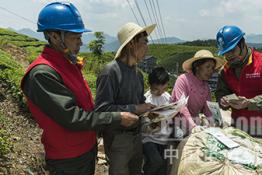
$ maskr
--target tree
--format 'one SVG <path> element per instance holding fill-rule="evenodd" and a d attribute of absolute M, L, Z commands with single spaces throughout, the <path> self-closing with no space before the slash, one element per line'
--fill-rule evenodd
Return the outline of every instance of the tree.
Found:
<path fill-rule="evenodd" d="M 105 39 L 104 34 L 103 32 L 95 32 L 94 34 L 96 38 L 95 40 L 91 41 L 88 45 L 89 48 L 94 55 L 98 57 L 102 57 L 101 56 L 103 53 L 103 47 L 105 43 Z"/>

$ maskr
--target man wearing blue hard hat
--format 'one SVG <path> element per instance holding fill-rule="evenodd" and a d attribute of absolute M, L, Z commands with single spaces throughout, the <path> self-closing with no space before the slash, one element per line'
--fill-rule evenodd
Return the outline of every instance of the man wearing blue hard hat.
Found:
<path fill-rule="evenodd" d="M 119 126 L 129 127 L 137 122 L 139 116 L 126 112 L 93 112 L 94 105 L 91 93 L 87 83 L 83 77 L 81 70 L 82 66 L 77 63 L 77 55 L 82 44 L 81 37 L 83 32 L 87 32 L 91 30 L 86 29 L 79 13 L 75 6 L 70 3 L 55 2 L 49 4 L 43 8 L 39 15 L 38 22 L 38 31 L 44 33 L 45 37 L 48 41 L 48 45 L 45 46 L 41 54 L 30 65 L 25 74 L 21 82 L 21 87 L 27 99 L 28 106 L 34 118 L 42 129 L 42 142 L 44 146 L 47 166 L 51 174 L 62 175 L 90 175 L 94 174 L 97 149 L 96 142 L 96 130 L 105 128 L 109 126 L 114 127 L 121 127 Z"/>
<path fill-rule="evenodd" d="M 232 108 L 232 117 L 233 121 L 232 125 L 247 132 L 251 135 L 255 137 L 262 137 L 262 82 L 262 53 L 248 47 L 245 41 L 244 37 L 245 33 L 241 29 L 236 26 L 224 26 L 218 31 L 216 39 L 219 51 L 218 54 L 224 56 L 227 62 L 224 66 L 223 70 L 221 70 L 219 77 L 216 95 L 217 100 L 222 108 L 225 109 Z"/>

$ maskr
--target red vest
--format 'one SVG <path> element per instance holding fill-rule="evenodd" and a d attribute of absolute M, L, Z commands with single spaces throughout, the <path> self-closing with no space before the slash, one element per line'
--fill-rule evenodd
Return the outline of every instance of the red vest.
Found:
<path fill-rule="evenodd" d="M 28 98 L 28 106 L 33 116 L 39 125 L 43 130 L 42 138 L 42 142 L 44 146 L 47 158 L 52 159 L 63 159 L 76 157 L 81 155 L 87 152 L 93 148 L 96 143 L 96 133 L 92 131 L 72 131 L 65 128 L 61 126 L 54 121 L 44 113 Z M 41 64 L 45 64 L 49 66 L 55 70 L 61 77 L 65 86 L 73 93 L 79 106 L 80 107 L 87 111 L 91 111 L 94 109 L 94 105 L 91 93 L 87 83 L 84 79 L 81 72 L 80 68 L 76 65 L 70 63 L 61 53 L 57 52 L 51 48 L 45 47 L 41 55 L 31 64 L 27 70 L 25 75 L 27 75 L 31 69 L 37 65 Z M 21 87 L 23 82 L 23 77 L 21 84 Z"/>
<path fill-rule="evenodd" d="M 228 66 L 226 65 L 224 69 L 224 78 L 231 91 L 235 93 L 235 94 L 239 96 L 243 96 L 249 99 L 262 94 L 262 53 L 252 50 L 252 54 L 249 58 L 248 62 L 243 68 L 241 71 L 240 78 L 238 79 L 232 69 Z M 244 117 L 243 119 L 249 122 L 251 121 L 251 117 L 257 117 L 262 118 L 262 112 L 261 110 L 257 111 L 252 111 L 244 109 L 240 110 L 238 110 L 232 109 L 232 117 L 235 123 L 240 117 Z M 251 127 L 254 123 L 252 122 L 250 123 L 246 123 L 250 125 Z"/>

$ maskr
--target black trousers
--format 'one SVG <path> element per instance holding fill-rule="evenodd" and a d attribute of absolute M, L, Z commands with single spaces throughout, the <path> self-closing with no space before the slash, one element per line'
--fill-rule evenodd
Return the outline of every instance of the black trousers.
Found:
<path fill-rule="evenodd" d="M 97 146 L 95 145 L 93 149 L 86 153 L 78 157 L 66 159 L 56 160 L 46 159 L 46 168 L 49 172 L 52 175 L 94 175 L 95 169 L 95 164 L 97 153 Z"/>
<path fill-rule="evenodd" d="M 167 147 L 167 145 L 162 145 L 151 142 L 148 142 L 143 144 L 143 152 L 145 156 L 145 163 L 143 168 L 144 172 L 144 175 L 166 175 L 167 173 L 167 161 L 164 157 L 164 151 Z"/>

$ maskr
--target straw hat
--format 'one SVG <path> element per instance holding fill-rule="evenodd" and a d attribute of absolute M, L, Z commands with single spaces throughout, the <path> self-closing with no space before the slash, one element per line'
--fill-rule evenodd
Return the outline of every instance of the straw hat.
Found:
<path fill-rule="evenodd" d="M 219 69 L 223 64 L 225 62 L 221 59 L 223 58 L 214 57 L 212 53 L 210 51 L 206 50 L 200 50 L 195 53 L 194 57 L 191 58 L 183 62 L 182 66 L 184 71 L 189 72 L 191 72 L 192 68 L 193 61 L 194 63 L 195 61 L 208 58 L 213 59 L 216 61 L 216 65 L 215 69 Z"/>
<path fill-rule="evenodd" d="M 116 53 L 115 58 L 119 57 L 122 50 L 136 35 L 145 31 L 146 31 L 148 35 L 153 31 L 156 26 L 156 24 L 151 25 L 144 27 L 142 27 L 134 23 L 130 23 L 132 22 L 128 23 L 127 23 L 121 27 L 118 33 L 118 39 L 120 43 L 120 46 Z"/>

